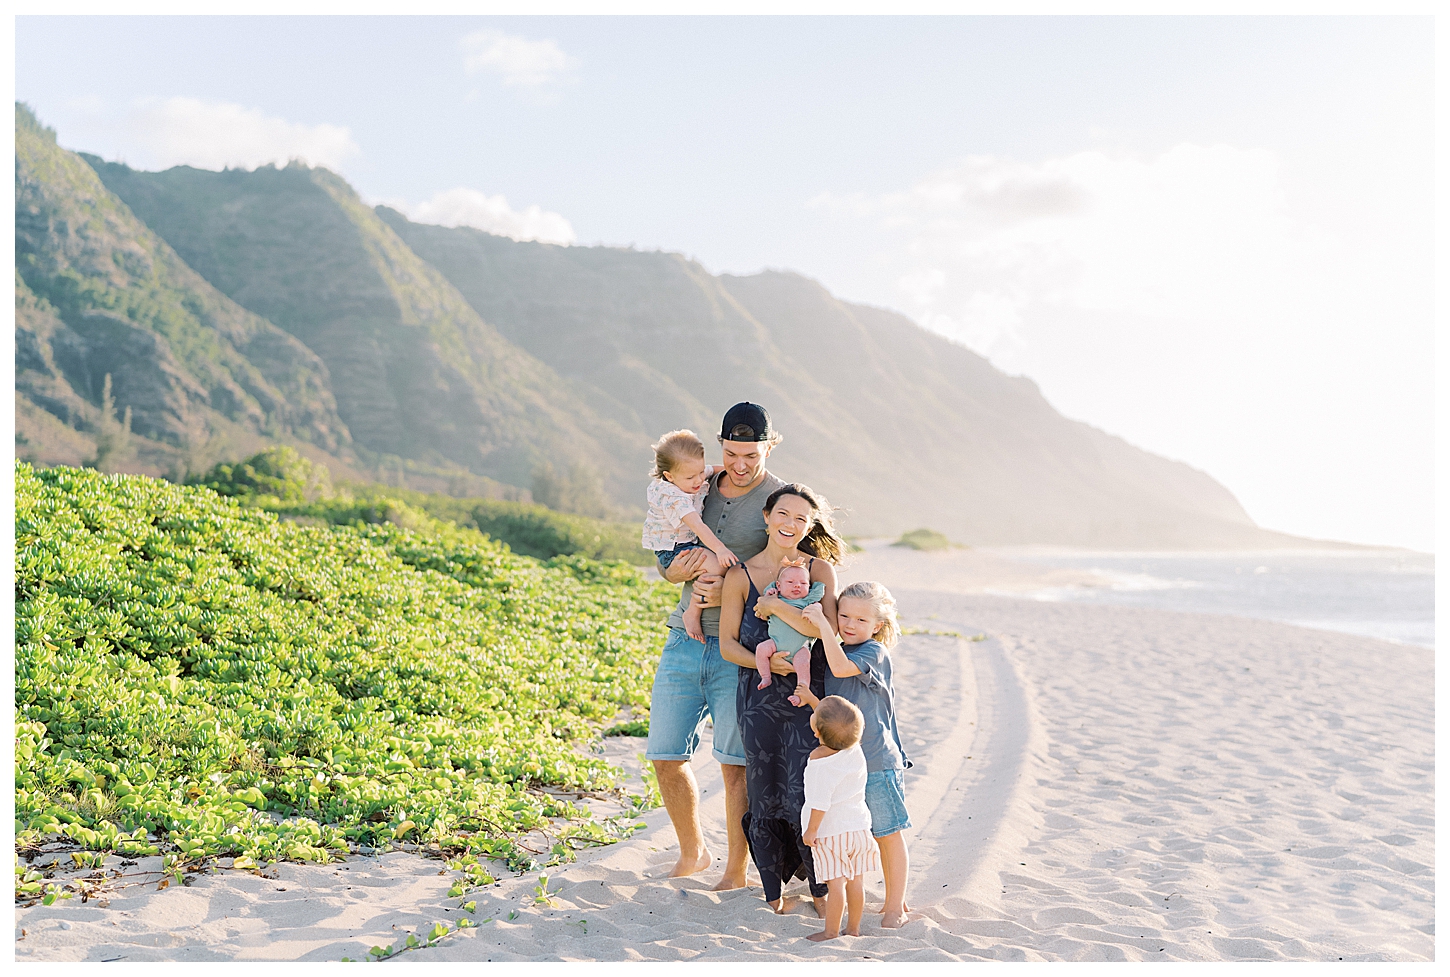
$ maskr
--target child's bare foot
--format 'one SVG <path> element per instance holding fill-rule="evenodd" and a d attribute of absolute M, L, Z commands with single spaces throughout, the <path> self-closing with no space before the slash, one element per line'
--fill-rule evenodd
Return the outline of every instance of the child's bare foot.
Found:
<path fill-rule="evenodd" d="M 682 622 L 688 636 L 694 640 L 704 642 L 705 636 L 702 629 L 701 622 L 703 607 L 697 603 L 692 601 L 684 613 Z"/>
<path fill-rule="evenodd" d="M 705 849 L 692 861 L 687 854 L 683 853 L 669 874 L 669 878 L 685 877 L 708 868 L 712 863 L 713 859 L 709 851 Z"/>
<path fill-rule="evenodd" d="M 772 684 L 772 677 L 768 675 L 761 679 L 763 680 L 757 686 L 757 690 L 763 689 Z"/>
<path fill-rule="evenodd" d="M 806 937 L 810 942 L 823 942 L 833 940 L 839 937 L 840 933 L 832 933 L 828 931 L 821 931 L 823 932 L 811 934 Z"/>
<path fill-rule="evenodd" d="M 900 914 L 891 912 L 888 912 L 883 915 L 881 926 L 886 929 L 899 928 L 905 924 L 904 913 Z"/>
<path fill-rule="evenodd" d="M 789 702 L 794 706 L 798 707 L 802 706 L 803 700 L 797 695 L 793 694 L 788 697 Z M 764 684 L 760 687 L 763 688 Z"/>
<path fill-rule="evenodd" d="M 843 934 L 849 936 L 861 936 L 859 925 L 859 923 L 855 926 L 848 926 L 843 930 Z"/>

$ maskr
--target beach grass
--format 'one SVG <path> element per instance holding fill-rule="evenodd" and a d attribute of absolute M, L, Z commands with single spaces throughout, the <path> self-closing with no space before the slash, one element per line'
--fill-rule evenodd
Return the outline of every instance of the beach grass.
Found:
<path fill-rule="evenodd" d="M 22 851 L 56 840 L 84 851 L 163 855 L 173 867 L 230 854 L 241 867 L 280 859 L 326 861 L 347 852 L 405 845 L 446 853 L 473 852 L 523 865 L 568 857 L 574 846 L 611 840 L 622 826 L 599 823 L 562 793 L 617 790 L 620 772 L 579 748 L 623 710 L 646 715 L 663 620 L 676 594 L 624 564 L 566 555 L 543 561 L 514 553 L 478 532 L 416 513 L 410 529 L 390 522 L 304 526 L 199 487 L 63 467 L 44 470 L 16 464 L 16 845 Z"/>
<path fill-rule="evenodd" d="M 219 464 L 190 482 L 296 521 L 355 525 L 391 523 L 407 527 L 428 522 L 426 516 L 478 530 L 521 554 L 545 559 L 576 555 L 598 560 L 622 560 L 637 566 L 653 566 L 655 554 L 642 548 L 638 524 L 601 519 L 553 510 L 537 504 L 490 498 L 464 498 L 380 484 L 346 483 L 333 487 L 326 468 L 314 465 L 290 446 L 273 446 L 240 462 Z"/>

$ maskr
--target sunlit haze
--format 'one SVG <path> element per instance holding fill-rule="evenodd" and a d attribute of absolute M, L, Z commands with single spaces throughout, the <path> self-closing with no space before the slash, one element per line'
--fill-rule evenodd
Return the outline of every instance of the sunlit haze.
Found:
<path fill-rule="evenodd" d="M 1038 383 L 1055 408 L 1149 450 L 1197 466 L 1225 484 L 1263 527 L 1318 538 L 1433 549 L 1433 26 L 1429 18 L 580 19 L 576 18 L 18 18 L 16 92 L 65 145 L 144 168 L 252 166 L 299 157 L 342 173 L 371 203 L 389 203 L 419 222 L 473 226 L 519 239 L 683 251 L 715 273 L 787 268 L 818 280 L 841 298 L 895 309 Z"/>

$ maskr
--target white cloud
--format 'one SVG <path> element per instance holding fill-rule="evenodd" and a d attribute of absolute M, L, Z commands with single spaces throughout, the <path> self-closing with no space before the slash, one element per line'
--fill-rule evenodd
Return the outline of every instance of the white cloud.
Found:
<path fill-rule="evenodd" d="M 464 68 L 469 75 L 487 71 L 499 75 L 504 84 L 510 86 L 537 87 L 553 81 L 577 67 L 579 61 L 564 52 L 551 40 L 533 41 L 494 30 L 482 30 L 466 35 L 460 42 L 464 55 Z"/>
<path fill-rule="evenodd" d="M 162 101 L 149 101 L 135 104 L 124 125 L 147 158 L 137 164 L 162 168 L 183 164 L 210 169 L 229 167 L 247 168 L 299 158 L 312 165 L 339 169 L 343 162 L 361 152 L 347 127 L 325 124 L 309 126 L 268 115 L 256 108 L 177 97 Z"/>
<path fill-rule="evenodd" d="M 871 228 L 878 243 L 867 300 L 903 309 L 923 325 L 981 352 L 1007 372 L 1031 376 L 1056 408 L 1158 452 L 1188 461 L 1223 480 L 1262 524 L 1294 533 L 1427 547 L 1431 489 L 1432 299 L 1424 269 L 1430 245 L 1396 225 L 1389 233 L 1339 219 L 1359 201 L 1306 191 L 1303 167 L 1292 171 L 1269 150 L 1184 144 L 1147 156 L 1088 151 L 1029 163 L 982 157 L 961 160 L 900 191 L 876 195 L 820 194 L 808 204 L 837 223 Z"/>
<path fill-rule="evenodd" d="M 978 156 L 933 174 L 908 190 L 876 197 L 819 195 L 810 205 L 877 222 L 882 231 L 905 236 L 896 258 L 898 298 L 922 321 L 1002 361 L 1021 343 L 1020 328 L 1032 308 L 1119 314 L 1223 326 L 1253 310 L 1254 319 L 1284 306 L 1295 283 L 1286 263 L 1305 260 L 1317 248 L 1307 232 L 1288 218 L 1275 155 L 1267 151 L 1181 144 L 1153 158 L 1116 156 L 1093 150 L 1030 165 Z"/>
<path fill-rule="evenodd" d="M 466 226 L 521 241 L 530 240 L 561 244 L 573 244 L 577 237 L 569 221 L 561 215 L 532 205 L 522 210 L 514 210 L 503 195 L 490 196 L 471 188 L 457 187 L 437 194 L 429 200 L 416 205 L 403 205 L 399 207 L 414 221 L 451 227 Z"/>

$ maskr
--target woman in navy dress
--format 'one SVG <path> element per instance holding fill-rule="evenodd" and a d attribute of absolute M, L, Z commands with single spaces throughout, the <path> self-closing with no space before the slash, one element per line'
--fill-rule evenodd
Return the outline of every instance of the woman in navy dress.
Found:
<path fill-rule="evenodd" d="M 758 690 L 759 673 L 755 670 L 754 648 L 768 637 L 767 619 L 775 614 L 803 634 L 816 637 L 817 631 L 798 610 L 777 597 L 769 589 L 785 562 L 807 559 L 812 582 L 824 581 L 826 593 L 821 603 L 828 622 L 836 619 L 836 580 L 834 567 L 845 547 L 830 524 L 830 511 L 825 502 L 801 484 L 788 484 L 769 496 L 764 510 L 769 539 L 763 552 L 728 572 L 723 588 L 720 624 L 721 656 L 741 667 L 737 696 L 738 721 L 746 756 L 747 808 L 742 824 L 753 861 L 761 878 L 766 900 L 778 913 L 786 910 L 781 887 L 793 877 L 808 880 L 813 898 L 821 905 L 828 888 L 815 880 L 810 848 L 801 841 L 800 811 L 804 800 L 803 773 L 809 754 L 819 744 L 809 726 L 810 708 L 792 706 L 788 698 L 794 691 L 794 669 L 787 654 L 777 654 L 771 662 L 774 674 L 790 677 Z M 811 692 L 823 696 L 826 658 L 818 640 L 811 653 Z"/>

